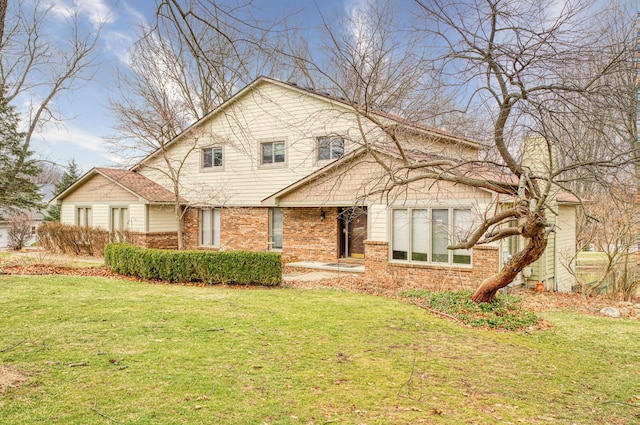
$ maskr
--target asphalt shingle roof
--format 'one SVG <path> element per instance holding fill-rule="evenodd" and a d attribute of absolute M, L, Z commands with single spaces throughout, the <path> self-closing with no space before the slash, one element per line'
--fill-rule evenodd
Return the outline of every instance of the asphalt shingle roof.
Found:
<path fill-rule="evenodd" d="M 95 170 L 106 177 L 112 180 L 151 203 L 172 203 L 175 199 L 174 194 L 169 190 L 144 176 L 132 171 L 119 169 L 107 168 L 96 168 Z M 181 202 L 187 203 L 182 197 Z"/>

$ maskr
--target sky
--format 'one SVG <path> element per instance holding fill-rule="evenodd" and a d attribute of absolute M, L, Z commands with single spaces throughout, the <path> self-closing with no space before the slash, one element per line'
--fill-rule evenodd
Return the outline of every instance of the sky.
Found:
<path fill-rule="evenodd" d="M 114 78 L 117 66 L 126 65 L 129 50 L 136 39 L 136 27 L 153 22 L 156 2 L 152 0 L 75 0 L 83 24 L 89 27 L 95 27 L 103 22 L 102 32 L 98 48 L 98 64 L 91 79 L 72 92 L 66 93 L 56 101 L 66 118 L 61 124 L 45 126 L 34 138 L 32 147 L 36 157 L 64 166 L 74 159 L 78 164 L 80 169 L 86 172 L 94 167 L 119 165 L 119 157 L 111 151 L 105 138 L 116 135 L 114 119 L 108 107 L 108 97 L 117 95 Z M 256 0 L 256 4 L 264 6 L 258 9 L 259 17 L 266 20 L 296 11 L 298 22 L 305 22 L 311 28 L 320 24 L 317 6 L 330 15 L 349 14 L 362 0 L 322 0 L 320 7 L 312 0 Z M 52 20 L 65 18 L 69 12 L 73 0 L 44 0 L 52 5 Z"/>

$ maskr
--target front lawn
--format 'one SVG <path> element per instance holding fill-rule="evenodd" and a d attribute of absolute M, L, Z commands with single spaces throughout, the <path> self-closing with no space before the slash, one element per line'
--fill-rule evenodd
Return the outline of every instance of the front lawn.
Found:
<path fill-rule="evenodd" d="M 611 319 L 566 312 L 542 313 L 552 329 L 526 332 L 500 332 L 471 329 L 434 316 L 408 302 L 335 290 L 261 289 L 173 286 L 84 277 L 0 275 L 0 419 L 7 424 L 408 424 L 493 424 L 497 423 L 628 424 L 639 420 L 640 344 L 637 321 Z"/>

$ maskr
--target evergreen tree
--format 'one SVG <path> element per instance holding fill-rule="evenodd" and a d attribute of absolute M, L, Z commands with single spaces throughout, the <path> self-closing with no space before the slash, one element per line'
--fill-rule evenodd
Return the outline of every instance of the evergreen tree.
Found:
<path fill-rule="evenodd" d="M 35 160 L 31 158 L 32 152 L 25 149 L 23 142 L 25 134 L 18 130 L 19 116 L 8 102 L 5 96 L 5 87 L 0 84 L 0 211 L 15 208 L 39 208 L 41 200 L 41 196 L 38 186 L 33 182 L 33 178 L 38 174 L 39 170 Z"/>
<path fill-rule="evenodd" d="M 68 164 L 66 169 L 60 181 L 55 186 L 55 196 L 57 196 L 73 184 L 82 175 L 74 158 Z M 60 205 L 51 205 L 48 209 L 43 221 L 49 222 L 53 221 L 60 222 Z"/>

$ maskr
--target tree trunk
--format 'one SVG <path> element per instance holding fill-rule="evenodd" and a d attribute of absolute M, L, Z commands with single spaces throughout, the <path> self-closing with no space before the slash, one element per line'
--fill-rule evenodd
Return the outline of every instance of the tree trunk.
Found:
<path fill-rule="evenodd" d="M 531 215 L 524 227 L 522 233 L 528 240 L 527 246 L 506 263 L 503 268 L 496 274 L 488 278 L 483 282 L 472 296 L 472 300 L 476 302 L 489 302 L 493 300 L 498 290 L 505 287 L 514 280 L 523 269 L 538 259 L 544 251 L 547 245 L 547 239 L 546 220 L 545 215 L 541 213 Z"/>
<path fill-rule="evenodd" d="M 181 209 L 181 207 L 177 201 L 174 207 L 174 209 L 177 227 L 177 250 L 184 250 L 183 231 L 183 215 Z"/>

